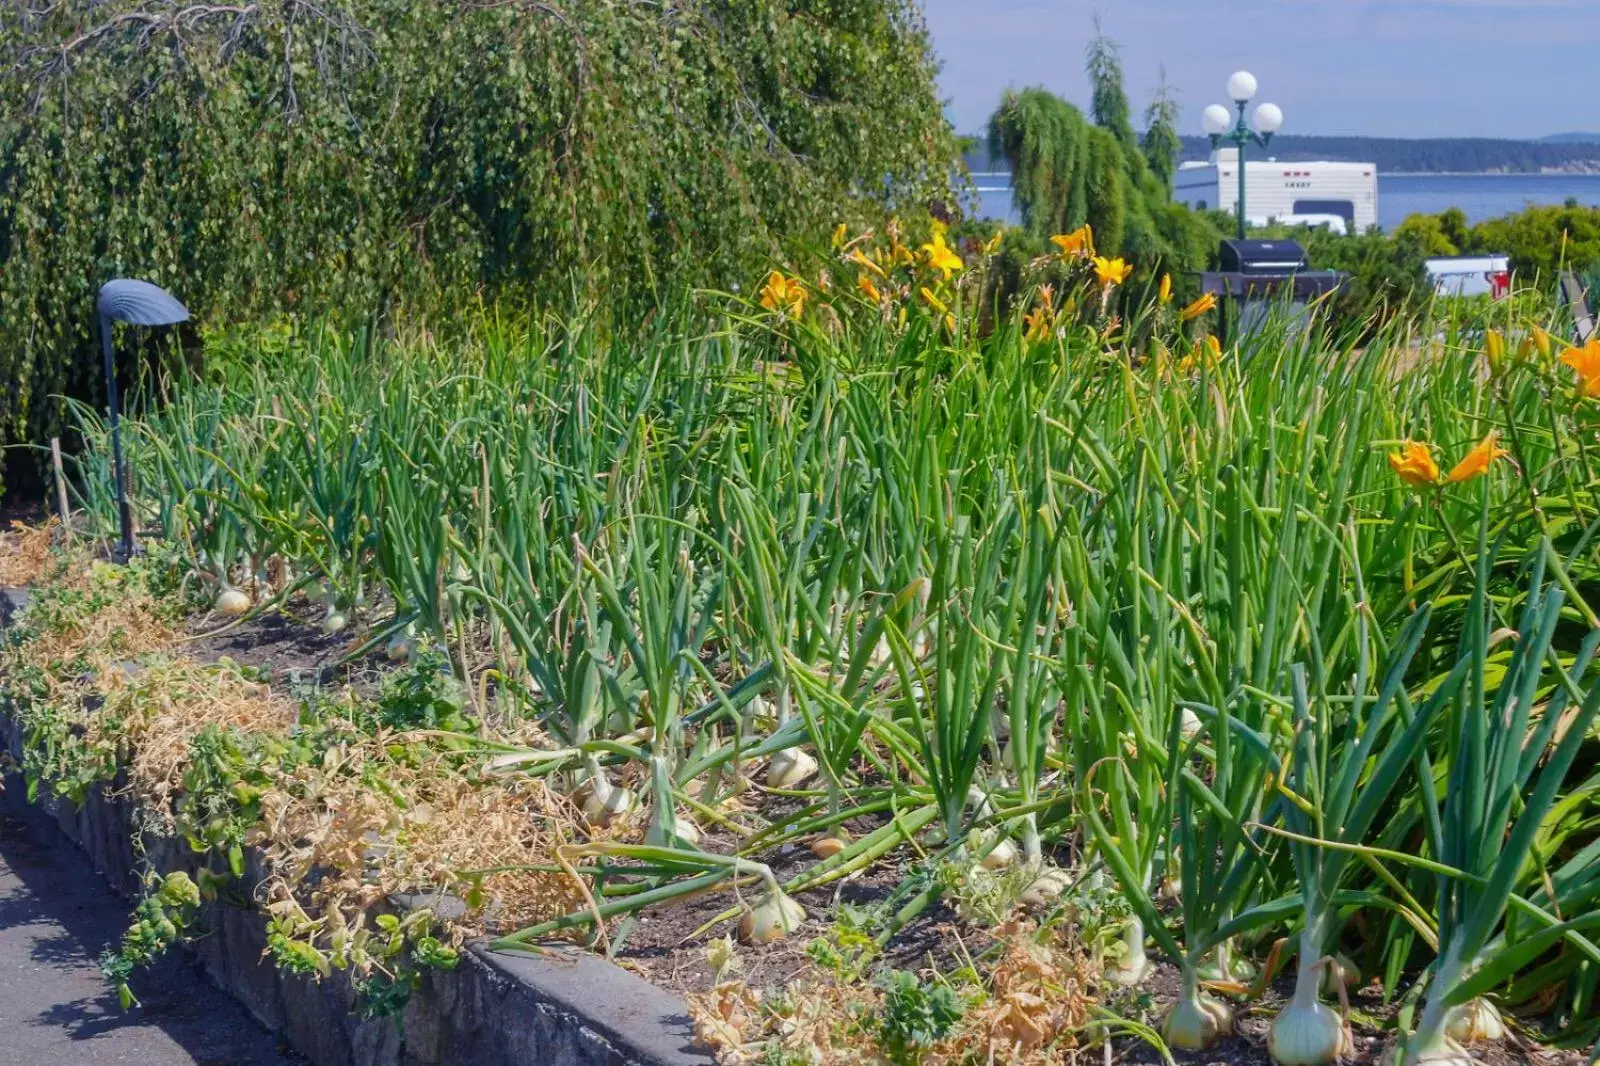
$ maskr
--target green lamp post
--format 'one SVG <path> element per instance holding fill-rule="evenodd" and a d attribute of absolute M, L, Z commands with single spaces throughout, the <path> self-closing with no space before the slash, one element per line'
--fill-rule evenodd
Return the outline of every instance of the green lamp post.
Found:
<path fill-rule="evenodd" d="M 1284 116 L 1280 107 L 1270 103 L 1263 103 L 1254 111 L 1253 126 L 1246 120 L 1246 108 L 1257 92 L 1257 80 L 1250 72 L 1240 71 L 1230 77 L 1227 88 L 1230 97 L 1236 105 L 1237 116 L 1223 105 L 1212 105 L 1206 108 L 1202 117 L 1204 130 L 1210 137 L 1213 150 L 1219 150 L 1225 142 L 1237 146 L 1237 162 L 1239 174 L 1239 192 L 1237 206 L 1238 232 L 1241 240 L 1246 237 L 1247 217 L 1245 209 L 1246 193 L 1246 148 L 1252 142 L 1265 148 L 1282 125 Z"/>

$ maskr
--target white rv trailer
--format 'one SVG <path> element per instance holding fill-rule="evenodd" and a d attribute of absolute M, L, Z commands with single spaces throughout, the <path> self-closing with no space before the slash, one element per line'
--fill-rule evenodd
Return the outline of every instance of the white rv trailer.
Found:
<path fill-rule="evenodd" d="M 1337 215 L 1345 220 L 1348 232 L 1363 233 L 1378 224 L 1377 202 L 1378 188 L 1376 165 L 1368 163 L 1310 162 L 1287 163 L 1270 160 L 1246 160 L 1246 209 L 1251 220 L 1267 219 L 1285 221 L 1294 216 Z M 1174 199 L 1193 208 L 1236 212 L 1238 195 L 1237 149 L 1229 147 L 1215 153 L 1211 161 L 1183 163 L 1176 176 Z"/>
<path fill-rule="evenodd" d="M 1497 300 L 1509 294 L 1511 282 L 1509 256 L 1497 254 L 1480 256 L 1437 257 L 1426 260 L 1427 273 L 1438 295 L 1443 297 L 1488 295 Z"/>

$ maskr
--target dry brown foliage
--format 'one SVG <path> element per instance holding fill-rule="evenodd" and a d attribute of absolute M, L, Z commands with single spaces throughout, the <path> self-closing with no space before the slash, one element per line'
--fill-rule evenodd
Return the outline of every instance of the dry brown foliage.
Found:
<path fill-rule="evenodd" d="M 10 529 L 0 534 L 0 586 L 17 587 L 32 585 L 41 580 L 49 571 L 52 565 L 51 548 L 59 523 L 52 518 L 41 524 L 32 526 L 13 521 Z"/>
<path fill-rule="evenodd" d="M 1045 1066 L 1072 1061 L 1080 1053 L 1079 1036 L 1090 1020 L 1095 990 L 1095 968 L 1071 935 L 1057 930 L 1042 938 L 1028 923 L 1018 922 L 995 931 L 1004 949 L 955 1033 L 924 1052 L 919 1061 L 928 1066 L 967 1066 L 998 1063 Z M 890 1060 L 874 1029 L 874 1020 L 881 1015 L 885 993 L 868 981 L 844 981 L 825 971 L 815 971 L 787 985 L 779 1006 L 737 980 L 724 981 L 710 992 L 686 996 L 697 1042 L 713 1052 L 721 1066 L 751 1066 L 764 1060 L 772 1048 L 816 1066 L 875 1066 Z"/>
<path fill-rule="evenodd" d="M 332 724 L 333 740 L 315 764 L 284 769 L 261 799 L 262 821 L 247 841 L 263 854 L 268 879 L 256 890 L 263 901 L 299 900 L 306 911 L 361 923 L 360 912 L 399 893 L 454 895 L 470 904 L 465 916 L 446 924 L 449 938 L 532 924 L 573 909 L 580 900 L 568 876 L 527 868 L 554 865 L 554 851 L 579 821 L 566 800 L 532 777 L 479 775 L 479 761 L 404 734 L 371 735 L 349 724 L 342 733 Z M 177 809 L 195 738 L 211 726 L 257 736 L 287 737 L 297 722 L 298 704 L 271 686 L 249 679 L 232 663 L 201 664 L 181 654 L 180 637 L 161 608 L 136 581 L 117 588 L 123 574 L 79 551 L 49 579 L 66 591 L 92 591 L 109 601 L 100 609 L 64 617 L 7 655 L 57 668 L 44 671 L 48 698 L 73 715 L 73 728 L 83 744 L 117 760 L 148 828 L 171 833 L 179 829 Z M 501 738 L 526 744 L 535 738 L 518 735 Z M 30 531 L 30 546 L 44 541 Z"/>

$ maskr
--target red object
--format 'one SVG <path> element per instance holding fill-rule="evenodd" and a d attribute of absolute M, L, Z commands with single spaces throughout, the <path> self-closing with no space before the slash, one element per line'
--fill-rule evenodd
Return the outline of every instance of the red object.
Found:
<path fill-rule="evenodd" d="M 1488 272 L 1487 276 L 1491 289 L 1491 297 L 1496 300 L 1501 299 L 1509 295 L 1511 282 L 1509 272 L 1505 271 Z"/>

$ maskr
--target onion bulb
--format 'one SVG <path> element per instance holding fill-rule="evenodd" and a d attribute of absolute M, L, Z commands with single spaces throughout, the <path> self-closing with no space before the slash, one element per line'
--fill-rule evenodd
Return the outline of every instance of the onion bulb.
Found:
<path fill-rule="evenodd" d="M 417 642 L 411 631 L 410 627 L 403 631 L 395 633 L 388 642 L 386 646 L 386 656 L 390 661 L 400 663 L 407 662 L 415 655 Z"/>
<path fill-rule="evenodd" d="M 1183 740 L 1192 741 L 1201 731 L 1203 727 L 1201 720 L 1195 712 L 1187 707 L 1182 707 L 1180 713 L 1180 734 Z"/>
<path fill-rule="evenodd" d="M 1319 975 L 1310 971 L 1327 968 L 1327 960 L 1300 966 L 1293 998 L 1271 1023 L 1268 1036 L 1268 1048 L 1273 1059 L 1282 1066 L 1325 1066 L 1353 1050 L 1348 1029 L 1339 1014 L 1317 999 Z"/>
<path fill-rule="evenodd" d="M 215 611 L 227 617 L 239 617 L 248 612 L 251 606 L 251 600 L 248 594 L 241 590 L 231 587 L 225 587 L 219 595 L 215 603 Z"/>
<path fill-rule="evenodd" d="M 1067 872 L 1057 867 L 1044 866 L 1020 898 L 1022 903 L 1028 907 L 1037 908 L 1045 907 L 1059 898 L 1069 885 L 1070 879 Z"/>
<path fill-rule="evenodd" d="M 1507 1032 L 1499 1011 L 1490 1000 L 1478 997 L 1451 1009 L 1445 1023 L 1445 1032 L 1450 1039 L 1463 1046 L 1486 1041 L 1491 1042 L 1503 1039 Z"/>
<path fill-rule="evenodd" d="M 1325 962 L 1319 989 L 1323 995 L 1331 998 L 1338 996 L 1342 986 L 1347 993 L 1359 985 L 1361 978 L 1359 969 L 1353 961 L 1342 953 Z"/>
<path fill-rule="evenodd" d="M 633 805 L 633 792 L 625 787 L 614 785 L 601 776 L 594 779 L 594 785 L 583 802 L 582 811 L 586 822 L 591 826 L 602 828 L 610 826 L 626 815 Z"/>
<path fill-rule="evenodd" d="M 1142 920 L 1135 916 L 1130 918 L 1123 940 L 1123 952 L 1120 958 L 1114 960 L 1105 968 L 1105 976 L 1117 984 L 1129 988 L 1140 983 L 1152 967 L 1144 947 L 1144 926 Z"/>
<path fill-rule="evenodd" d="M 1208 1048 L 1233 1030 L 1233 1014 L 1228 1005 L 1204 992 L 1198 991 L 1176 1002 L 1161 1023 L 1161 1035 L 1171 1047 L 1189 1051 L 1199 1051 Z"/>
<path fill-rule="evenodd" d="M 698 826 L 690 819 L 682 815 L 674 815 L 673 833 L 680 841 L 691 846 L 698 846 L 701 836 Z"/>
<path fill-rule="evenodd" d="M 740 923 L 741 938 L 748 944 L 758 945 L 780 940 L 803 924 L 806 919 L 806 912 L 802 906 L 774 885 L 743 916 Z"/>
<path fill-rule="evenodd" d="M 982 858 L 979 863 L 984 870 L 995 871 L 1004 869 L 1012 865 L 1017 860 L 1018 850 L 1014 842 L 1008 838 L 1001 838 Z"/>
<path fill-rule="evenodd" d="M 848 846 L 850 842 L 848 834 L 841 828 L 835 830 L 831 833 L 817 837 L 810 843 L 810 849 L 817 858 L 826 860 L 843 852 Z"/>
<path fill-rule="evenodd" d="M 767 779 L 768 788 L 787 789 L 795 788 L 816 773 L 818 769 L 818 762 L 807 753 L 798 749 L 786 749 L 773 755 L 768 768 Z"/>
<path fill-rule="evenodd" d="M 345 615 L 336 609 L 330 608 L 321 625 L 321 630 L 324 635 L 333 635 L 343 631 L 347 623 Z"/>

